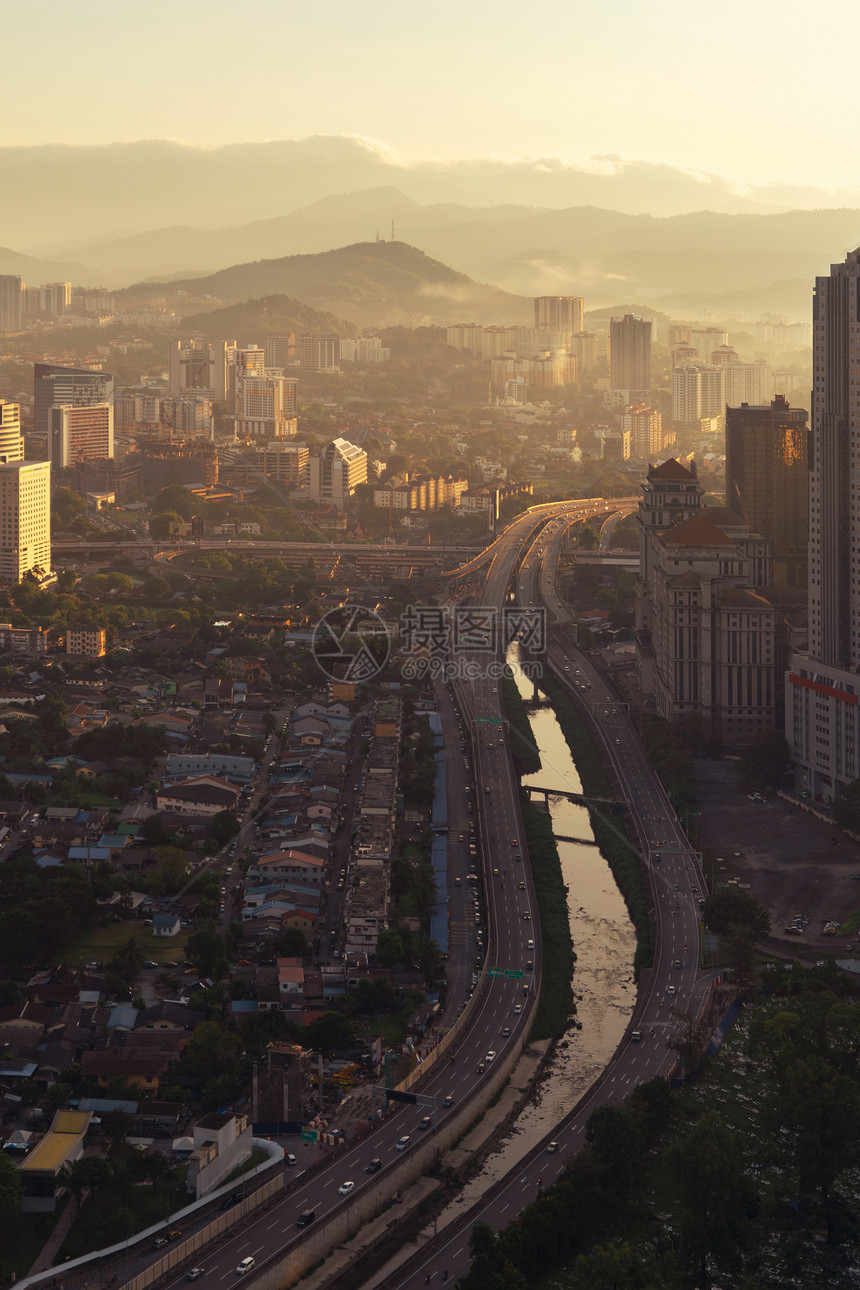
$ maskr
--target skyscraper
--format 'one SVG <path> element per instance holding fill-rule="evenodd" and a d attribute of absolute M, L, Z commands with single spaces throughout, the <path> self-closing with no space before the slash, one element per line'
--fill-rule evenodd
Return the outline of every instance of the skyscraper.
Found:
<path fill-rule="evenodd" d="M 14 275 L 0 275 L 0 332 L 20 330 L 22 322 L 23 299 L 22 282 L 21 277 Z"/>
<path fill-rule="evenodd" d="M 84 407 L 61 405 L 52 407 L 50 411 L 50 423 L 51 433 L 49 446 L 52 464 L 57 470 L 85 460 L 102 460 L 114 456 L 114 437 L 113 408 L 106 403 Z"/>
<path fill-rule="evenodd" d="M 23 456 L 23 442 L 21 436 L 19 404 L 0 399 L 0 462 L 21 460 Z"/>
<path fill-rule="evenodd" d="M 646 400 L 651 384 L 651 321 L 629 314 L 621 318 L 612 318 L 610 325 L 611 354 L 610 358 L 611 388 L 629 391 L 629 401 Z"/>
<path fill-rule="evenodd" d="M 50 510 L 50 462 L 25 462 L 19 461 L 0 463 L 0 578 L 10 583 L 19 583 L 26 572 L 46 574 L 51 570 Z"/>
<path fill-rule="evenodd" d="M 791 408 L 781 394 L 769 405 L 753 406 L 746 403 L 726 409 L 726 475 L 727 505 L 773 542 L 773 580 L 777 585 L 805 586 L 808 534 L 808 512 L 807 411 Z"/>
<path fill-rule="evenodd" d="M 114 398 L 114 379 L 112 374 L 102 371 L 36 363 L 34 367 L 34 428 L 37 434 L 49 435 L 51 431 L 51 408 L 56 406 L 91 407 L 101 404 L 108 404 L 113 410 Z"/>
<path fill-rule="evenodd" d="M 233 368 L 236 346 L 236 341 L 209 342 L 200 338 L 183 341 L 178 340 L 170 342 L 168 356 L 168 377 L 171 396 L 182 397 L 187 394 L 222 402 L 228 401 L 232 394 Z"/>
<path fill-rule="evenodd" d="M 562 332 L 582 333 L 584 329 L 584 299 L 576 296 L 547 296 L 534 298 L 534 325 L 536 330 L 545 329 Z"/>
<path fill-rule="evenodd" d="M 860 250 L 854 250 L 842 264 L 831 265 L 830 275 L 816 278 L 813 305 L 813 388 L 812 392 L 809 491 L 809 649 L 793 654 L 786 684 L 786 734 L 796 766 L 796 785 L 821 801 L 829 801 L 860 774 L 860 525 L 856 511 L 860 480 Z"/>

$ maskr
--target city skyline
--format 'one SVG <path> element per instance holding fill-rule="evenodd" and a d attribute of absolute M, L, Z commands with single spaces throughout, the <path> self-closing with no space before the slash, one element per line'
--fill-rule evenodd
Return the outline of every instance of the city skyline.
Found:
<path fill-rule="evenodd" d="M 202 32 L 198 13 L 151 0 L 143 24 L 135 11 L 96 0 L 84 0 L 72 10 L 55 0 L 41 0 L 6 13 L 7 42 L 17 53 L 7 69 L 8 94 L 19 107 L 0 132 L 0 146 L 7 148 L 53 142 L 82 145 L 167 137 L 198 145 L 331 135 L 357 138 L 400 161 L 493 162 L 530 159 L 600 171 L 625 159 L 726 177 L 739 186 L 781 184 L 846 187 L 842 134 L 831 123 L 852 117 L 857 101 L 851 42 L 833 39 L 849 12 L 841 0 L 826 0 L 812 13 L 798 4 L 728 1 L 717 23 L 707 11 L 683 11 L 667 0 L 646 6 L 639 0 L 622 0 L 611 12 L 549 0 L 538 24 L 521 24 L 517 6 L 478 0 L 467 8 L 440 0 L 432 25 L 393 0 L 380 0 L 372 21 L 344 0 L 333 0 L 325 25 L 310 10 L 263 0 L 255 12 L 275 68 L 280 48 L 289 66 L 289 105 L 285 110 L 282 79 L 260 75 L 259 61 L 243 57 L 225 0 L 212 0 Z M 68 94 L 66 68 L 84 57 L 99 63 L 100 77 Z M 804 95 L 786 94 L 786 70 L 803 74 Z M 368 79 L 369 66 L 384 72 Z"/>

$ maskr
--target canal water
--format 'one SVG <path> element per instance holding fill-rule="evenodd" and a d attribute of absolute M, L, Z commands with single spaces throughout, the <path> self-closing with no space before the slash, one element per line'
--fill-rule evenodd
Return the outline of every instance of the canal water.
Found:
<path fill-rule="evenodd" d="M 568 913 L 575 955 L 573 986 L 576 1012 L 538 1086 L 536 1098 L 521 1113 L 512 1132 L 488 1160 L 480 1175 L 465 1188 L 457 1203 L 472 1203 L 495 1178 L 504 1174 L 562 1119 L 594 1082 L 618 1046 L 632 1013 L 636 994 L 633 970 L 635 932 L 608 864 L 594 844 L 588 810 L 561 797 L 549 795 L 549 810 L 556 838 L 580 839 L 576 841 L 556 841 L 564 880 L 568 893 Z M 523 779 L 523 784 L 579 792 L 581 784 L 567 744 L 551 706 L 529 708 L 530 729 L 541 760 L 541 770 Z M 546 705 L 548 697 L 518 671 L 516 657 L 509 658 L 518 688 L 527 703 L 534 698 Z"/>

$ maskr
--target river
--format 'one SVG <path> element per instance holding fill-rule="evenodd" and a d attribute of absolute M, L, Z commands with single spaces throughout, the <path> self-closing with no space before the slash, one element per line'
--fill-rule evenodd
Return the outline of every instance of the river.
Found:
<path fill-rule="evenodd" d="M 573 980 L 576 1013 L 539 1084 L 536 1097 L 522 1112 L 509 1136 L 488 1160 L 480 1175 L 468 1184 L 457 1203 L 470 1203 L 520 1159 L 569 1112 L 602 1071 L 618 1045 L 632 1013 L 636 995 L 633 971 L 635 932 L 609 866 L 594 843 L 587 808 L 550 795 L 549 807 L 555 836 L 582 839 L 576 842 L 557 842 L 563 876 L 568 892 L 568 914 L 576 959 Z M 528 710 L 531 729 L 541 760 L 541 770 L 523 779 L 523 784 L 580 792 L 582 787 L 567 744 L 551 706 Z M 515 656 L 508 659 L 514 670 L 517 686 L 524 699 L 532 700 L 535 687 L 517 669 Z M 538 698 L 546 704 L 547 696 L 538 690 Z"/>

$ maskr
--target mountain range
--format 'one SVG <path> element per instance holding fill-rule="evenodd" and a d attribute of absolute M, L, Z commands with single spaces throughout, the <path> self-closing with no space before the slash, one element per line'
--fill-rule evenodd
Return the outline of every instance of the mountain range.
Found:
<path fill-rule="evenodd" d="M 147 279 L 162 283 L 207 279 L 238 265 L 320 253 L 393 235 L 460 273 L 515 295 L 584 294 L 588 306 L 601 307 L 624 297 L 681 316 L 771 310 L 808 318 L 812 279 L 860 241 L 860 210 L 836 200 L 860 204 L 857 192 L 743 187 L 724 178 L 616 158 L 601 158 L 577 167 L 553 160 L 460 162 L 443 165 L 404 165 L 369 141 L 341 136 L 208 148 L 156 141 L 85 147 L 0 148 L 4 200 L 0 228 L 9 250 L 0 249 L 0 272 L 20 273 L 29 283 L 69 278 L 76 285 L 122 286 Z M 288 283 L 257 283 L 252 295 L 293 293 Z M 822 209 L 779 209 L 787 203 L 809 204 L 817 200 Z"/>
<path fill-rule="evenodd" d="M 476 282 L 403 242 L 377 242 L 361 243 L 311 255 L 299 255 L 235 265 L 211 275 L 165 283 L 139 283 L 120 294 L 120 299 L 136 304 L 155 302 L 197 307 L 206 312 L 218 306 L 235 306 L 247 301 L 259 305 L 259 297 L 286 296 L 311 307 L 349 320 L 359 326 L 442 324 L 462 318 L 509 324 L 528 323 L 533 316 L 531 301 Z"/>

